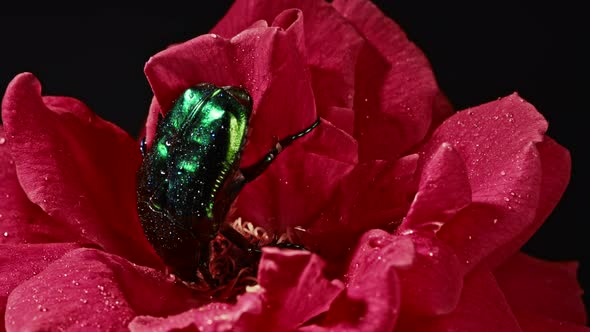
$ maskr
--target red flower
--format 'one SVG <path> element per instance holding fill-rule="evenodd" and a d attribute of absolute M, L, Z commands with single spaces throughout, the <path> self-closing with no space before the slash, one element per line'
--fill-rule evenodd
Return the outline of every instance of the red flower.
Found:
<path fill-rule="evenodd" d="M 256 286 L 248 287 L 235 303 L 226 303 L 189 288 L 169 274 L 144 236 L 136 213 L 135 174 L 141 162 L 138 144 L 119 128 L 97 117 L 79 101 L 64 97 L 42 97 L 39 82 L 30 74 L 19 74 L 8 87 L 2 103 L 3 130 L 0 134 L 0 196 L 0 309 L 8 330 L 96 329 L 101 330 L 168 330 L 190 328 L 206 331 L 316 331 L 333 330 L 392 331 L 585 331 L 585 314 L 576 277 L 576 263 L 546 263 L 517 252 L 556 205 L 570 178 L 570 153 L 545 135 L 547 123 L 534 107 L 515 95 L 453 114 L 450 106 L 438 88 L 426 59 L 397 26 L 367 0 L 334 1 L 238 0 L 211 33 L 171 47 L 151 58 L 144 69 L 155 95 L 146 126 L 147 142 L 153 139 L 158 112 L 165 113 L 183 90 L 201 82 L 243 86 L 252 94 L 255 111 L 241 165 L 249 165 L 269 151 L 274 139 L 300 131 L 320 116 L 321 125 L 286 149 L 261 177 L 246 186 L 236 201 L 232 220 L 239 217 L 275 236 L 285 235 L 314 252 L 265 248 L 259 264 Z"/>

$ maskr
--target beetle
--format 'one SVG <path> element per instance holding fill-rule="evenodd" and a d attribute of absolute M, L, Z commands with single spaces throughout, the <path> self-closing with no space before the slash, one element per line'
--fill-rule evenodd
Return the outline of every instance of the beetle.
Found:
<path fill-rule="evenodd" d="M 185 90 L 177 99 L 165 117 L 160 117 L 151 147 L 147 150 L 144 137 L 141 144 L 143 160 L 137 175 L 137 209 L 145 235 L 163 261 L 177 276 L 186 281 L 197 281 L 199 271 L 203 279 L 212 287 L 216 283 L 208 268 L 210 242 L 220 233 L 228 240 L 249 253 L 259 255 L 260 251 L 238 232 L 225 222 L 230 207 L 244 185 L 263 173 L 283 149 L 318 126 L 319 118 L 309 127 L 300 132 L 282 139 L 262 158 L 251 166 L 239 168 L 242 151 L 246 142 L 253 105 L 252 99 L 246 89 L 234 86 L 219 87 L 209 83 L 202 83 Z"/>

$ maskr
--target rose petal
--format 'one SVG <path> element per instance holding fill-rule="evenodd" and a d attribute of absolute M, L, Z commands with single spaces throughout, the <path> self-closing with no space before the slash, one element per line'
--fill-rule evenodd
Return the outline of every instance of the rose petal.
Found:
<path fill-rule="evenodd" d="M 474 270 L 466 277 L 464 286 L 460 301 L 456 309 L 450 314 L 428 319 L 423 317 L 413 320 L 402 320 L 397 328 L 401 331 L 421 331 L 425 332 L 436 331 L 470 331 L 493 332 L 501 331 L 504 332 L 520 332 L 521 330 L 517 321 L 496 282 L 492 274 L 483 268 Z"/>
<path fill-rule="evenodd" d="M 341 16 L 329 3 L 322 1 L 282 0 L 267 1 L 253 0 L 239 0 L 234 3 L 225 16 L 211 31 L 226 37 L 231 37 L 251 25 L 254 21 L 262 19 L 271 22 L 285 10 L 291 8 L 297 8 L 303 12 L 305 48 L 305 61 L 310 70 L 316 105 L 319 114 L 343 130 L 338 119 L 345 117 L 344 123 L 353 122 L 353 112 L 336 113 L 333 109 L 349 109 L 353 106 L 355 69 L 358 56 L 363 40 L 354 27 Z"/>
<path fill-rule="evenodd" d="M 385 15 L 370 1 L 362 0 L 334 1 L 333 5 L 346 19 L 350 21 L 366 40 L 357 60 L 354 102 L 355 116 L 355 137 L 359 142 L 359 160 L 384 159 L 391 160 L 397 158 L 424 138 L 431 124 L 434 111 L 439 118 L 440 100 L 440 93 L 428 61 L 421 51 L 407 39 L 400 27 Z"/>
<path fill-rule="evenodd" d="M 411 155 L 395 161 L 375 161 L 357 165 L 350 173 L 343 177 L 335 193 L 318 218 L 306 232 L 305 243 L 323 256 L 333 260 L 343 260 L 343 252 L 355 244 L 362 233 L 374 228 L 397 227 L 397 222 L 403 218 L 409 207 L 409 197 L 415 193 L 414 175 L 417 165 L 418 155 Z"/>
<path fill-rule="evenodd" d="M 323 276 L 324 262 L 317 256 L 305 251 L 284 251 L 274 248 L 264 248 L 258 274 L 260 286 L 266 290 L 267 305 L 269 305 L 273 313 L 274 329 L 286 331 L 294 329 L 314 317 L 328 310 L 331 303 L 341 292 L 344 287 L 340 281 L 336 280 L 329 281 Z"/>
<path fill-rule="evenodd" d="M 71 251 L 50 265 L 39 274 L 16 287 L 8 299 L 6 315 L 7 331 L 66 329 L 125 330 L 128 322 L 138 314 L 163 316 L 177 313 L 202 304 L 207 299 L 200 299 L 187 288 L 164 275 L 150 268 L 135 265 L 120 257 L 97 250 L 84 248 Z"/>
<path fill-rule="evenodd" d="M 353 167 L 357 160 L 357 149 L 356 142 L 347 134 L 327 122 L 322 121 L 320 125 L 303 138 L 299 139 L 283 151 L 264 173 L 252 182 L 246 185 L 236 200 L 234 218 L 239 217 L 265 229 L 276 235 L 283 233 L 297 226 L 305 228 L 309 225 L 328 201 L 339 182 Z"/>
<path fill-rule="evenodd" d="M 261 289 L 255 289 L 254 291 L 248 292 L 239 296 L 236 305 L 231 305 L 224 303 L 212 303 L 199 308 L 186 311 L 180 314 L 167 317 L 138 316 L 134 318 L 128 326 L 130 330 L 134 332 L 171 331 L 191 331 L 196 330 L 200 332 L 258 331 L 269 331 L 271 327 L 266 324 L 266 322 L 260 319 L 264 307 L 263 298 Z"/>
<path fill-rule="evenodd" d="M 426 157 L 432 155 L 442 143 L 449 142 L 460 154 L 466 166 L 472 192 L 472 204 L 458 213 L 451 221 L 447 222 L 437 234 L 441 239 L 453 247 L 468 271 L 480 261 L 517 237 L 532 223 L 535 215 L 541 182 L 541 164 L 538 151 L 534 145 L 542 140 L 547 123 L 533 107 L 515 94 L 508 97 L 457 113 L 443 123 L 433 135 L 429 143 L 424 149 Z"/>
<path fill-rule="evenodd" d="M 302 59 L 304 50 L 298 49 L 296 42 L 303 26 L 300 12 L 296 11 L 289 16 L 292 21 L 281 21 L 282 26 L 275 27 L 255 26 L 243 31 L 228 41 L 216 35 L 204 35 L 182 44 L 173 46 L 159 53 L 150 59 L 146 65 L 145 72 L 157 100 L 162 110 L 166 111 L 181 92 L 197 83 L 208 82 L 218 85 L 227 85 L 242 86 L 248 90 L 254 102 L 254 111 L 249 125 L 252 129 L 241 161 L 242 166 L 250 165 L 266 154 L 275 144 L 275 139 L 293 135 L 309 127 L 317 118 L 309 76 Z"/>
<path fill-rule="evenodd" d="M 414 249 L 414 257 L 411 264 L 398 268 L 397 271 L 401 285 L 402 313 L 414 316 L 431 316 L 447 314 L 453 311 L 459 302 L 462 289 L 464 276 L 458 259 L 451 248 L 438 239 L 431 232 L 415 232 L 401 237 L 393 237 L 394 241 L 406 241 L 411 238 Z"/>
<path fill-rule="evenodd" d="M 436 232 L 448 220 L 471 202 L 471 188 L 463 160 L 450 144 L 444 142 L 430 157 L 423 169 L 420 178 L 419 188 L 405 219 L 398 231 L 402 232 L 409 229 L 416 229 L 429 227 Z"/>
<path fill-rule="evenodd" d="M 319 257 L 306 251 L 282 250 L 275 248 L 264 248 L 259 267 L 258 275 L 259 285 L 248 289 L 246 293 L 239 296 L 236 304 L 214 303 L 174 316 L 165 318 L 143 317 L 137 317 L 129 326 L 135 331 L 158 330 L 168 330 L 178 328 L 196 327 L 201 331 L 244 331 L 248 330 L 265 331 L 288 331 L 293 330 L 310 319 L 327 310 L 330 304 L 343 289 L 342 284 L 336 280 L 329 281 L 324 277 L 322 272 L 324 264 Z"/>
<path fill-rule="evenodd" d="M 311 325 L 301 331 L 392 331 L 398 318 L 400 306 L 400 289 L 399 280 L 396 273 L 396 268 L 410 265 L 414 257 L 414 250 L 412 242 L 408 239 L 392 240 L 392 236 L 382 230 L 371 230 L 363 235 L 350 263 L 347 275 L 346 292 L 341 294 L 333 303 L 324 320 L 317 325 Z"/>
<path fill-rule="evenodd" d="M 17 174 L 24 191 L 32 202 L 38 205 L 50 216 L 61 223 L 68 224 L 82 236 L 111 252 L 123 255 L 137 262 L 157 264 L 157 257 L 143 234 L 136 212 L 135 173 L 141 161 L 136 143 L 118 127 L 97 117 L 78 101 L 70 98 L 41 98 L 41 85 L 32 74 L 26 73 L 18 76 L 8 86 L 2 105 L 2 115 L 16 167 Z"/>
<path fill-rule="evenodd" d="M 10 144 L 7 139 L 2 125 L 0 125 L 0 169 L 0 186 L 2 189 L 0 204 L 0 244 L 44 243 L 53 242 L 72 242 L 80 239 L 80 237 L 75 229 L 71 229 L 70 225 L 62 223 L 49 217 L 38 205 L 32 203 L 28 198 L 22 189 L 17 177 L 13 159 L 11 155 Z"/>
<path fill-rule="evenodd" d="M 72 243 L 49 243 L 47 244 L 30 244 L 8 245 L 0 245 L 0 322 L 4 322 L 7 298 L 14 288 L 26 280 L 36 275 L 45 269 L 50 263 L 59 258 L 67 252 L 79 247 L 79 245 Z"/>
<path fill-rule="evenodd" d="M 590 328 L 580 325 L 573 324 L 569 322 L 555 320 L 542 315 L 533 314 L 529 312 L 520 312 L 516 311 L 515 313 L 521 327 L 524 332 L 590 332 Z"/>
<path fill-rule="evenodd" d="M 565 191 L 570 179 L 571 169 L 571 158 L 568 150 L 564 148 L 549 137 L 545 136 L 543 141 L 536 145 L 541 160 L 542 172 L 541 189 L 534 221 L 527 226 L 518 236 L 501 248 L 496 251 L 487 261 L 490 266 L 497 266 L 519 250 L 532 236 L 540 227 L 556 206 Z"/>
<path fill-rule="evenodd" d="M 577 263 L 573 262 L 564 263 L 543 261 L 523 254 L 519 252 L 495 270 L 494 274 L 512 309 L 516 311 L 526 311 L 560 321 L 566 321 L 583 325 L 586 323 L 586 312 L 581 296 L 583 292 L 577 281 Z"/>

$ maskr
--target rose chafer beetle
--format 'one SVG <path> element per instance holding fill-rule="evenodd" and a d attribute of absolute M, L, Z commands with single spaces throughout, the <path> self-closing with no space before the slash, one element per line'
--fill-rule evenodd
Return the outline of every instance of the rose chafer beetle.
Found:
<path fill-rule="evenodd" d="M 137 175 L 138 212 L 146 237 L 169 268 L 185 281 L 195 281 L 198 277 L 197 271 L 210 286 L 215 284 L 207 266 L 211 241 L 220 233 L 228 240 L 240 248 L 254 254 L 260 251 L 225 221 L 231 205 L 244 185 L 263 173 L 281 151 L 298 138 L 304 136 L 319 124 L 319 119 L 303 131 L 280 140 L 261 160 L 246 168 L 239 168 L 241 153 L 246 142 L 252 108 L 252 100 L 246 89 L 229 86 L 220 87 L 207 83 L 203 83 L 186 90 L 176 101 L 165 117 L 159 119 L 156 133 L 150 148 L 146 150 L 144 138 L 142 142 L 143 161 Z"/>

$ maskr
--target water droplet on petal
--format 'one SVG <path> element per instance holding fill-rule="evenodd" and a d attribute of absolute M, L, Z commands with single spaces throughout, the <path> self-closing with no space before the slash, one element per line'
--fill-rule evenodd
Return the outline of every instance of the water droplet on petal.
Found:
<path fill-rule="evenodd" d="M 506 174 L 506 172 L 502 170 L 500 173 L 501 176 L 505 176 Z"/>
<path fill-rule="evenodd" d="M 41 305 L 38 305 L 37 309 L 42 312 L 46 312 L 49 310 Z"/>
<path fill-rule="evenodd" d="M 88 300 L 86 299 L 80 299 L 80 302 L 84 304 L 87 304 L 88 302 Z"/>
<path fill-rule="evenodd" d="M 381 239 L 377 239 L 373 238 L 374 239 L 370 239 L 369 244 L 370 246 L 374 248 L 379 247 L 381 247 L 382 243 Z"/>
<path fill-rule="evenodd" d="M 492 223 L 495 224 L 497 224 L 498 220 L 496 217 L 495 219 L 493 219 Z"/>
<path fill-rule="evenodd" d="M 6 141 L 7 140 L 3 137 L 1 138 L 0 139 L 0 145 L 5 143 Z"/>

